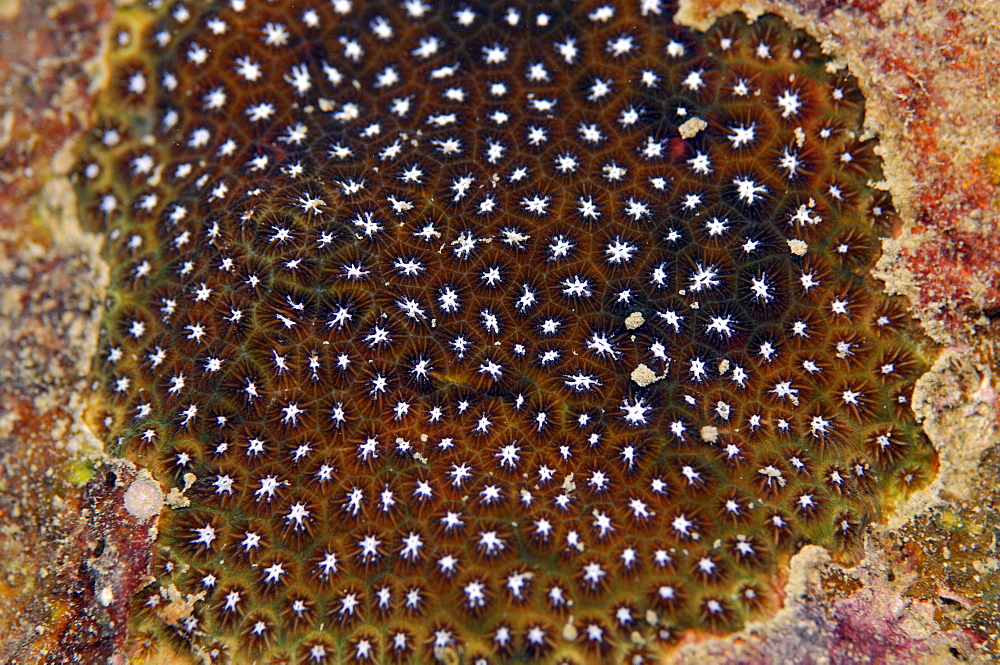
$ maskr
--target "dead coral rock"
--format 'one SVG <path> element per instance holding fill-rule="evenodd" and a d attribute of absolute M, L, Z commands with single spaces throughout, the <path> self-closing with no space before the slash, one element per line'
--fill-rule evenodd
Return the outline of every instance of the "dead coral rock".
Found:
<path fill-rule="evenodd" d="M 112 460 L 101 466 L 86 486 L 80 528 L 71 540 L 72 548 L 62 553 L 63 565 L 56 573 L 57 584 L 50 585 L 36 602 L 44 605 L 52 619 L 26 636 L 10 655 L 13 662 L 39 662 L 47 660 L 47 654 L 58 654 L 59 662 L 101 663 L 122 658 L 127 637 L 127 622 L 134 593 L 150 581 L 149 568 L 152 545 L 156 535 L 156 518 L 134 516 L 128 509 L 126 499 L 127 488 L 137 483 L 148 482 L 134 465 L 124 460 Z"/>
<path fill-rule="evenodd" d="M 905 596 L 909 580 L 902 576 L 907 571 L 891 572 L 885 558 L 869 541 L 866 559 L 857 568 L 847 569 L 832 563 L 828 551 L 816 546 L 806 546 L 792 559 L 785 589 L 786 605 L 769 621 L 748 625 L 742 633 L 723 639 L 699 643 L 692 641 L 682 644 L 671 662 L 675 665 L 747 665 L 781 663 L 848 665 L 863 663 L 904 664 L 954 663 L 956 657 L 970 663 L 987 663 L 976 653 L 976 637 L 963 630 L 942 631 L 934 618 L 934 606 Z M 834 574 L 848 580 L 859 580 L 860 584 L 839 584 L 835 590 L 827 581 Z"/>

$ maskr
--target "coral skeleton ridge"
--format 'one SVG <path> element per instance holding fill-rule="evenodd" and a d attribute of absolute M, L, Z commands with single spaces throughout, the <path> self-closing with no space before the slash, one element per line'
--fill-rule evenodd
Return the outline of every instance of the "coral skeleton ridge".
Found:
<path fill-rule="evenodd" d="M 77 173 L 85 216 L 106 233 L 112 283 L 97 369 L 107 399 L 99 419 L 111 450 L 146 466 L 172 494 L 159 526 L 153 583 L 136 597 L 134 626 L 219 662 L 387 663 L 648 662 L 686 630 L 728 631 L 779 602 L 775 574 L 804 542 L 845 552 L 889 499 L 926 480 L 935 459 L 909 409 L 908 398 L 922 365 L 905 308 L 883 295 L 868 273 L 896 219 L 888 196 L 870 185 L 882 177 L 873 141 L 862 138 L 863 98 L 852 75 L 831 65 L 814 40 L 770 16 L 751 24 L 734 14 L 701 35 L 672 24 L 672 8 L 659 0 L 481 3 L 232 0 L 224 3 L 153 2 L 118 12 L 109 83 Z"/>

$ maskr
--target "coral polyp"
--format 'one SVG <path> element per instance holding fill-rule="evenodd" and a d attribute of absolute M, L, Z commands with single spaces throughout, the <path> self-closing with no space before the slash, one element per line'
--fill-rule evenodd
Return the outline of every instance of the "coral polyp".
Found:
<path fill-rule="evenodd" d="M 863 134 L 863 98 L 853 77 L 780 19 L 730 16 L 702 35 L 679 28 L 664 2 L 509 3 L 232 2 L 195 5 L 173 2 L 123 10 L 101 117 L 79 167 L 84 214 L 105 231 L 113 282 L 97 369 L 108 396 L 103 422 L 112 451 L 145 465 L 171 490 L 171 510 L 161 517 L 154 583 L 137 598 L 136 628 L 168 634 L 212 660 L 340 662 L 600 662 L 653 653 L 686 630 L 729 631 L 779 600 L 771 589 L 780 566 L 805 542 L 844 552 L 889 500 L 932 472 L 935 458 L 907 407 L 912 385 L 923 367 L 904 308 L 885 297 L 868 274 L 896 217 L 890 200 L 871 184 L 882 179 L 874 141 Z"/>

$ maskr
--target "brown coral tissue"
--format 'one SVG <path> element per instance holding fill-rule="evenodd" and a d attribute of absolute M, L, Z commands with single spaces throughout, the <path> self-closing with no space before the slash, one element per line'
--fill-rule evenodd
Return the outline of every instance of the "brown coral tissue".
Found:
<path fill-rule="evenodd" d="M 773 17 L 728 16 L 703 35 L 673 25 L 671 7 L 661 1 L 493 2 L 230 1 L 222 3 L 153 2 L 118 12 L 109 81 L 76 174 L 85 218 L 104 234 L 113 279 L 96 367 L 107 398 L 99 418 L 110 450 L 147 467 L 173 494 L 175 507 L 161 518 L 151 585 L 135 598 L 133 626 L 215 662 L 403 663 L 640 662 L 687 630 L 729 632 L 776 603 L 775 574 L 801 544 L 816 542 L 848 557 L 865 523 L 933 471 L 934 455 L 909 410 L 909 395 L 923 364 L 904 307 L 883 295 L 868 273 L 897 217 L 888 196 L 870 185 L 882 178 L 873 140 L 862 135 L 863 100 L 856 82 L 808 37 Z"/>

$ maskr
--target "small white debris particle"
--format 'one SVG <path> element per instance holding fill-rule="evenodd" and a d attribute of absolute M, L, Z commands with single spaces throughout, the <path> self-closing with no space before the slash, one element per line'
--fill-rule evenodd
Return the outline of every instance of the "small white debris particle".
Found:
<path fill-rule="evenodd" d="M 807 253 L 808 247 L 807 243 L 798 239 L 788 239 L 787 243 L 792 254 L 798 256 L 803 256 Z"/>
<path fill-rule="evenodd" d="M 176 509 L 187 507 L 191 505 L 191 500 L 183 494 L 197 481 L 197 476 L 193 473 L 188 472 L 183 475 L 184 485 L 183 489 L 174 486 L 167 495 L 164 502 L 170 507 Z"/>
<path fill-rule="evenodd" d="M 631 374 L 631 378 L 635 383 L 641 387 L 645 387 L 659 380 L 664 377 L 657 376 L 648 366 L 642 363 L 635 368 Z"/>
<path fill-rule="evenodd" d="M 625 320 L 625 325 L 627 330 L 636 330 L 644 324 L 645 320 L 641 312 L 632 312 Z"/>
<path fill-rule="evenodd" d="M 174 487 L 170 491 L 165 498 L 165 503 L 172 508 L 176 509 L 190 506 L 190 500 L 183 493 L 180 488 Z"/>
<path fill-rule="evenodd" d="M 766 477 L 767 481 L 766 482 L 770 485 L 772 480 L 776 481 L 780 487 L 785 487 L 786 482 L 780 470 L 770 464 L 769 466 L 758 469 L 759 474 Z"/>
<path fill-rule="evenodd" d="M 692 117 L 679 126 L 678 129 L 680 136 L 684 139 L 691 139 L 708 126 L 704 120 L 696 117 Z"/>
<path fill-rule="evenodd" d="M 572 642 L 576 640 L 578 636 L 578 631 L 574 624 L 574 617 L 570 616 L 567 622 L 562 629 L 562 635 L 563 639 L 569 642 Z"/>
<path fill-rule="evenodd" d="M 107 607 L 113 602 L 114 598 L 113 590 L 110 585 L 104 587 L 100 592 L 98 596 L 98 601 L 102 606 Z"/>

